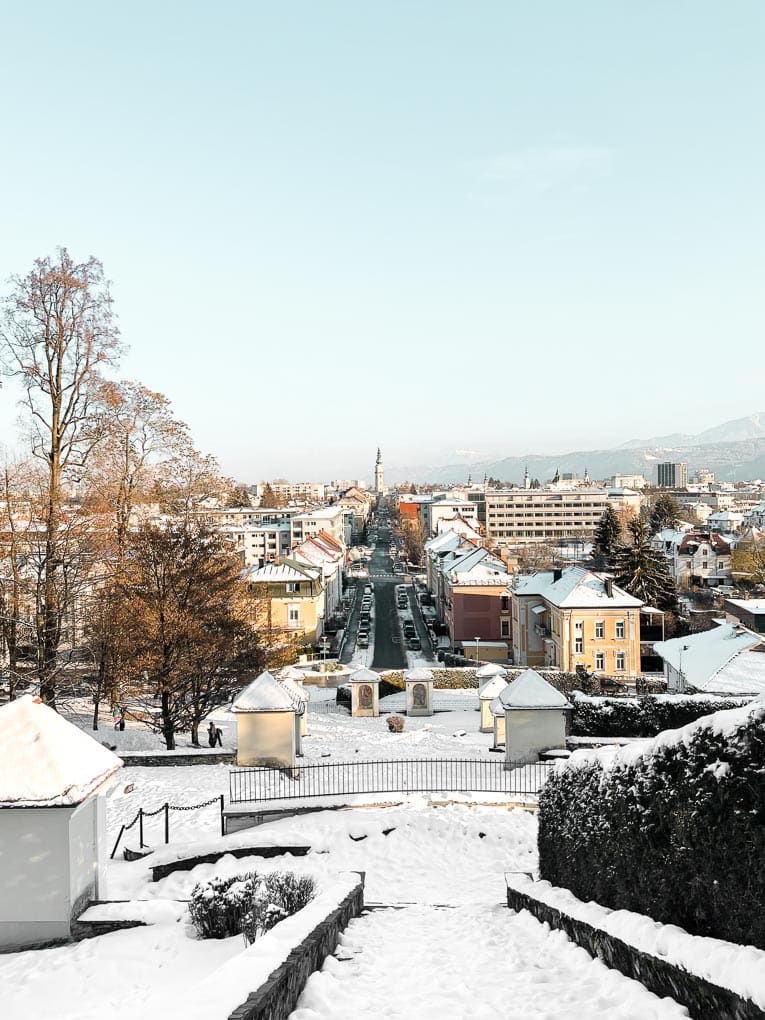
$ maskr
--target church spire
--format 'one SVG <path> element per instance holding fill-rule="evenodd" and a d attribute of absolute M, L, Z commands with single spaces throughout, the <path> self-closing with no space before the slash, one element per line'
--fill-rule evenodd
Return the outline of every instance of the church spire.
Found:
<path fill-rule="evenodd" d="M 384 494 L 384 472 L 380 447 L 378 447 L 374 473 L 374 485 L 375 493 L 379 495 Z"/>

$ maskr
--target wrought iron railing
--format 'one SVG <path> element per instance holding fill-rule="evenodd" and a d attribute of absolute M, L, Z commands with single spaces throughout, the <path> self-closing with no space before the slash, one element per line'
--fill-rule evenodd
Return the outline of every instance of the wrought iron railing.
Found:
<path fill-rule="evenodd" d="M 506 763 L 503 757 L 491 760 L 477 759 L 406 759 L 301 765 L 291 768 L 244 767 L 230 770 L 230 801 L 234 803 L 275 800 L 402 792 L 463 792 L 512 794 L 522 796 L 537 795 L 554 765 L 544 762 L 527 763 L 517 762 Z"/>

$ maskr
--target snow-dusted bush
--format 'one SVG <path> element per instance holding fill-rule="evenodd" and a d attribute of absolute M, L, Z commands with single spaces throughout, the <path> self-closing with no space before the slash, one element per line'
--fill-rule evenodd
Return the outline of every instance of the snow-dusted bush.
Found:
<path fill-rule="evenodd" d="M 306 876 L 299 876 L 285 872 L 275 872 L 264 876 L 256 891 L 249 909 L 242 919 L 242 932 L 247 942 L 251 943 L 258 937 L 275 926 L 278 922 L 300 910 L 312 900 L 316 890 L 314 878 Z"/>
<path fill-rule="evenodd" d="M 389 715 L 386 720 L 387 722 L 388 728 L 391 732 L 400 733 L 404 730 L 405 721 L 403 717 L 398 715 Z"/>
<path fill-rule="evenodd" d="M 634 698 L 591 698 L 578 692 L 572 692 L 570 699 L 574 706 L 571 723 L 571 735 L 610 737 L 614 736 L 652 737 L 666 730 L 681 727 L 703 716 L 719 711 L 741 706 L 747 702 L 741 700 L 661 696 L 657 697 L 649 696 Z"/>
<path fill-rule="evenodd" d="M 197 884 L 192 891 L 189 906 L 190 917 L 199 935 L 203 938 L 224 938 L 241 933 L 243 914 L 248 910 L 260 881 L 259 876 L 254 872 L 226 878 L 214 878 L 207 882 Z"/>
<path fill-rule="evenodd" d="M 644 913 L 661 922 L 677 924 L 693 933 L 765 948 L 765 868 L 765 703 L 761 702 L 702 718 L 680 730 L 665 732 L 646 745 L 638 745 L 616 751 L 578 752 L 548 779 L 540 796 L 539 823 L 540 872 L 543 879 L 572 890 L 577 897 L 614 908 Z"/>
<path fill-rule="evenodd" d="M 190 917 L 201 938 L 224 938 L 243 933 L 249 943 L 283 919 L 303 908 L 315 896 L 315 882 L 311 877 L 276 871 L 266 875 L 250 872 L 229 878 L 214 878 L 208 882 L 197 884 L 192 891 L 189 907 Z"/>

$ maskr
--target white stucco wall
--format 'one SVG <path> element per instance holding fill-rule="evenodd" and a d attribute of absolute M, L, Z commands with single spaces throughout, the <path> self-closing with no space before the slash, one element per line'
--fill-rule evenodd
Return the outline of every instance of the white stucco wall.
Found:
<path fill-rule="evenodd" d="M 406 681 L 406 693 L 407 715 L 412 717 L 417 716 L 429 716 L 433 715 L 433 681 Z M 425 705 L 415 704 L 416 695 L 422 695 Z M 418 690 L 423 687 L 423 691 Z"/>
<path fill-rule="evenodd" d="M 69 822 L 74 810 L 70 808 L 2 808 L 0 812 L 0 946 L 6 948 L 69 936 L 70 906 Z"/>
<path fill-rule="evenodd" d="M 565 747 L 566 728 L 565 711 L 556 709 L 530 710 L 508 710 L 505 714 L 505 724 L 506 768 L 512 762 L 535 762 L 540 752 L 548 749 Z"/>
<path fill-rule="evenodd" d="M 79 805 L 72 813 L 69 822 L 70 867 L 69 872 L 69 892 L 71 909 L 77 916 L 87 905 L 86 900 L 99 898 L 99 886 L 98 819 L 101 797 L 92 797 Z"/>
<path fill-rule="evenodd" d="M 352 693 L 352 717 L 375 717 L 379 716 L 379 684 L 371 681 L 366 683 L 354 683 L 351 685 Z M 371 705 L 361 705 L 362 687 L 368 688 L 371 693 Z"/>
<path fill-rule="evenodd" d="M 289 767 L 295 764 L 295 717 L 293 712 L 239 712 L 237 716 L 237 736 L 238 740 L 237 765 L 265 765 L 279 767 Z"/>

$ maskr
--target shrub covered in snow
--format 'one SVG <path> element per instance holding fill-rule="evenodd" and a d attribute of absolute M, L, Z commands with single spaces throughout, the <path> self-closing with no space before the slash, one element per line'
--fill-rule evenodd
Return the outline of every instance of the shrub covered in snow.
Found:
<path fill-rule="evenodd" d="M 266 875 L 250 872 L 228 878 L 214 878 L 208 882 L 197 884 L 192 891 L 189 907 L 190 917 L 201 938 L 225 938 L 242 933 L 250 943 L 281 920 L 301 910 L 316 895 L 314 878 L 283 872 L 274 872 Z"/>
<path fill-rule="evenodd" d="M 403 717 L 398 715 L 389 715 L 387 718 L 388 729 L 392 732 L 396 733 L 400 733 L 404 730 L 405 721 Z"/>
<path fill-rule="evenodd" d="M 705 715 L 744 705 L 746 701 L 740 700 L 661 696 L 657 697 L 648 696 L 628 699 L 606 698 L 591 698 L 578 692 L 573 692 L 571 698 L 574 708 L 571 723 L 571 735 L 611 737 L 621 736 L 642 737 L 652 737 L 666 730 L 681 727 Z"/>
<path fill-rule="evenodd" d="M 765 948 L 765 870 L 761 867 L 765 856 L 765 703 L 758 700 L 750 705 L 705 717 L 680 730 L 663 733 L 649 743 L 615 751 L 578 752 L 549 778 L 540 796 L 539 847 L 541 877 L 556 885 L 567 887 L 581 900 L 593 900 L 605 906 L 644 913 L 661 922 L 677 924 L 693 933 Z"/>
<path fill-rule="evenodd" d="M 430 668 L 434 678 L 434 689 L 477 689 L 479 685 L 476 666 L 461 668 Z M 563 693 L 567 694 L 572 690 L 581 686 L 582 681 L 576 674 L 555 670 L 540 669 L 538 671 L 546 680 Z M 382 673 L 380 677 L 397 689 L 404 689 L 405 685 L 403 670 L 390 670 Z M 520 668 L 507 668 L 508 682 L 524 671 Z"/>

